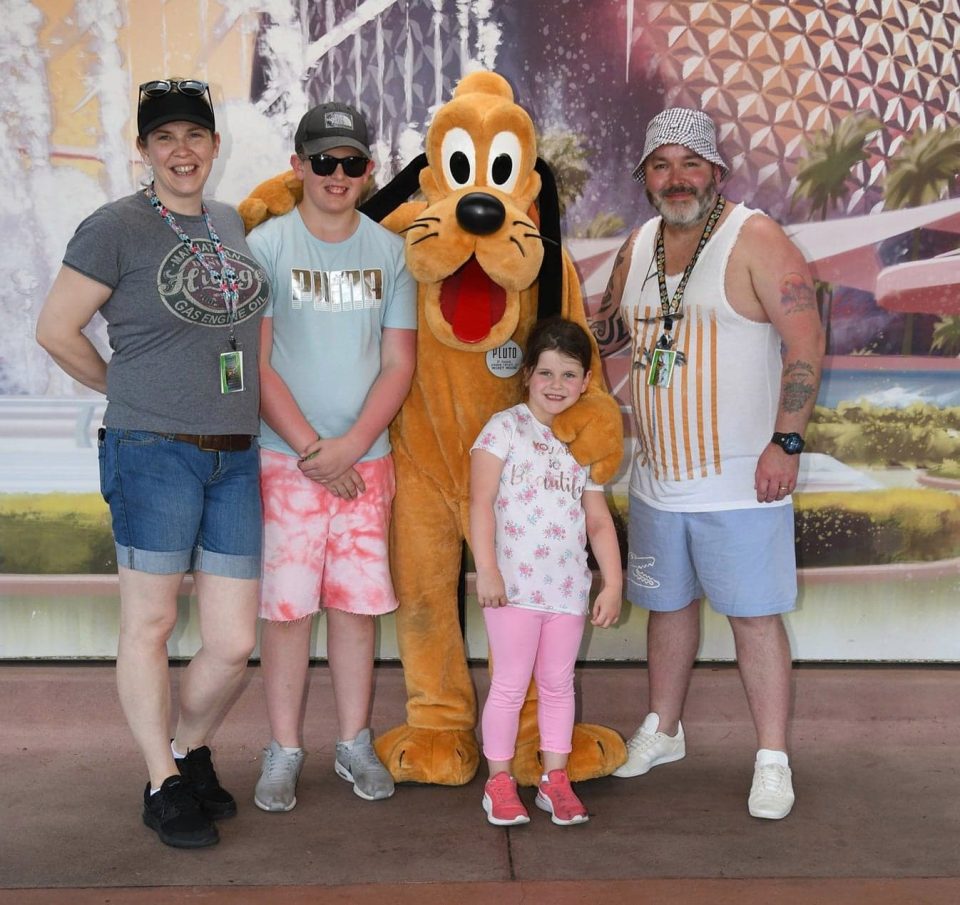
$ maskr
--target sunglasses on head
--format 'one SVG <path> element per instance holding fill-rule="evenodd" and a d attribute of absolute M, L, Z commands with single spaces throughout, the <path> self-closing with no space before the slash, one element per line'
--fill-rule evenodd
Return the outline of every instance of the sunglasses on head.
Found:
<path fill-rule="evenodd" d="M 352 178 L 357 178 L 365 175 L 369 158 L 360 155 L 341 158 L 324 153 L 308 156 L 313 172 L 319 176 L 332 176 L 338 165 L 342 166 L 343 171 L 346 176 Z"/>
<path fill-rule="evenodd" d="M 151 98 L 161 97 L 173 91 L 188 96 L 202 96 L 209 91 L 208 82 L 192 79 L 172 80 L 164 79 L 162 80 L 154 80 L 143 83 L 139 86 L 139 92 Z"/>

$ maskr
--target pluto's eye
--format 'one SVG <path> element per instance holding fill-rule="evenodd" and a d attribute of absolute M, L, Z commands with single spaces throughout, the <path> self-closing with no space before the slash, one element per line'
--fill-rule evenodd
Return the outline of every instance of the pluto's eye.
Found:
<path fill-rule="evenodd" d="M 488 184 L 494 186 L 508 193 L 512 192 L 516 185 L 520 172 L 520 166 L 523 158 L 520 140 L 517 135 L 511 132 L 500 132 L 494 137 L 490 147 L 489 158 Z"/>
<path fill-rule="evenodd" d="M 452 189 L 457 189 L 474 184 L 475 180 L 476 160 L 476 151 L 470 134 L 462 128 L 453 128 L 444 136 L 441 148 L 442 165 L 445 178 Z"/>

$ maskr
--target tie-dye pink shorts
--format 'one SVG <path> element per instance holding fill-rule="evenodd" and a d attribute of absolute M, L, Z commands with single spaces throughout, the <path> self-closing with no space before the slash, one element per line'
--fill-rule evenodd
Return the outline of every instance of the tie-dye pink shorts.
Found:
<path fill-rule="evenodd" d="M 264 535 L 260 617 L 272 621 L 292 621 L 312 615 L 322 606 L 362 615 L 382 615 L 398 608 L 388 564 L 387 537 L 396 480 L 391 455 L 355 465 L 367 488 L 355 499 L 341 499 L 303 475 L 294 457 L 262 449 L 260 479 L 264 513 Z"/>

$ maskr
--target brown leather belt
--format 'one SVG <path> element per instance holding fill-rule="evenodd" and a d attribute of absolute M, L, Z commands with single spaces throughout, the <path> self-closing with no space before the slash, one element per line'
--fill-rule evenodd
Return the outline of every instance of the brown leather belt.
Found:
<path fill-rule="evenodd" d="M 252 440 L 251 435 L 192 435 L 179 433 L 170 435 L 173 439 L 192 444 L 205 451 L 244 451 L 250 448 Z"/>

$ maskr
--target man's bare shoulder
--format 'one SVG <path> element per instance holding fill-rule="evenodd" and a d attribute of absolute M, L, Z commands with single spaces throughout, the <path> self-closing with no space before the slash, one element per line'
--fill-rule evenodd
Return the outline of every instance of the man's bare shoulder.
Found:
<path fill-rule="evenodd" d="M 748 243 L 786 242 L 792 244 L 782 227 L 770 216 L 762 211 L 754 211 L 743 224 L 740 235 L 741 240 Z"/>
<path fill-rule="evenodd" d="M 773 218 L 762 212 L 758 212 L 746 219 L 742 227 L 734 252 L 734 261 L 751 268 L 759 264 L 766 268 L 781 266 L 796 268 L 803 265 L 803 255 L 784 230 Z"/>

